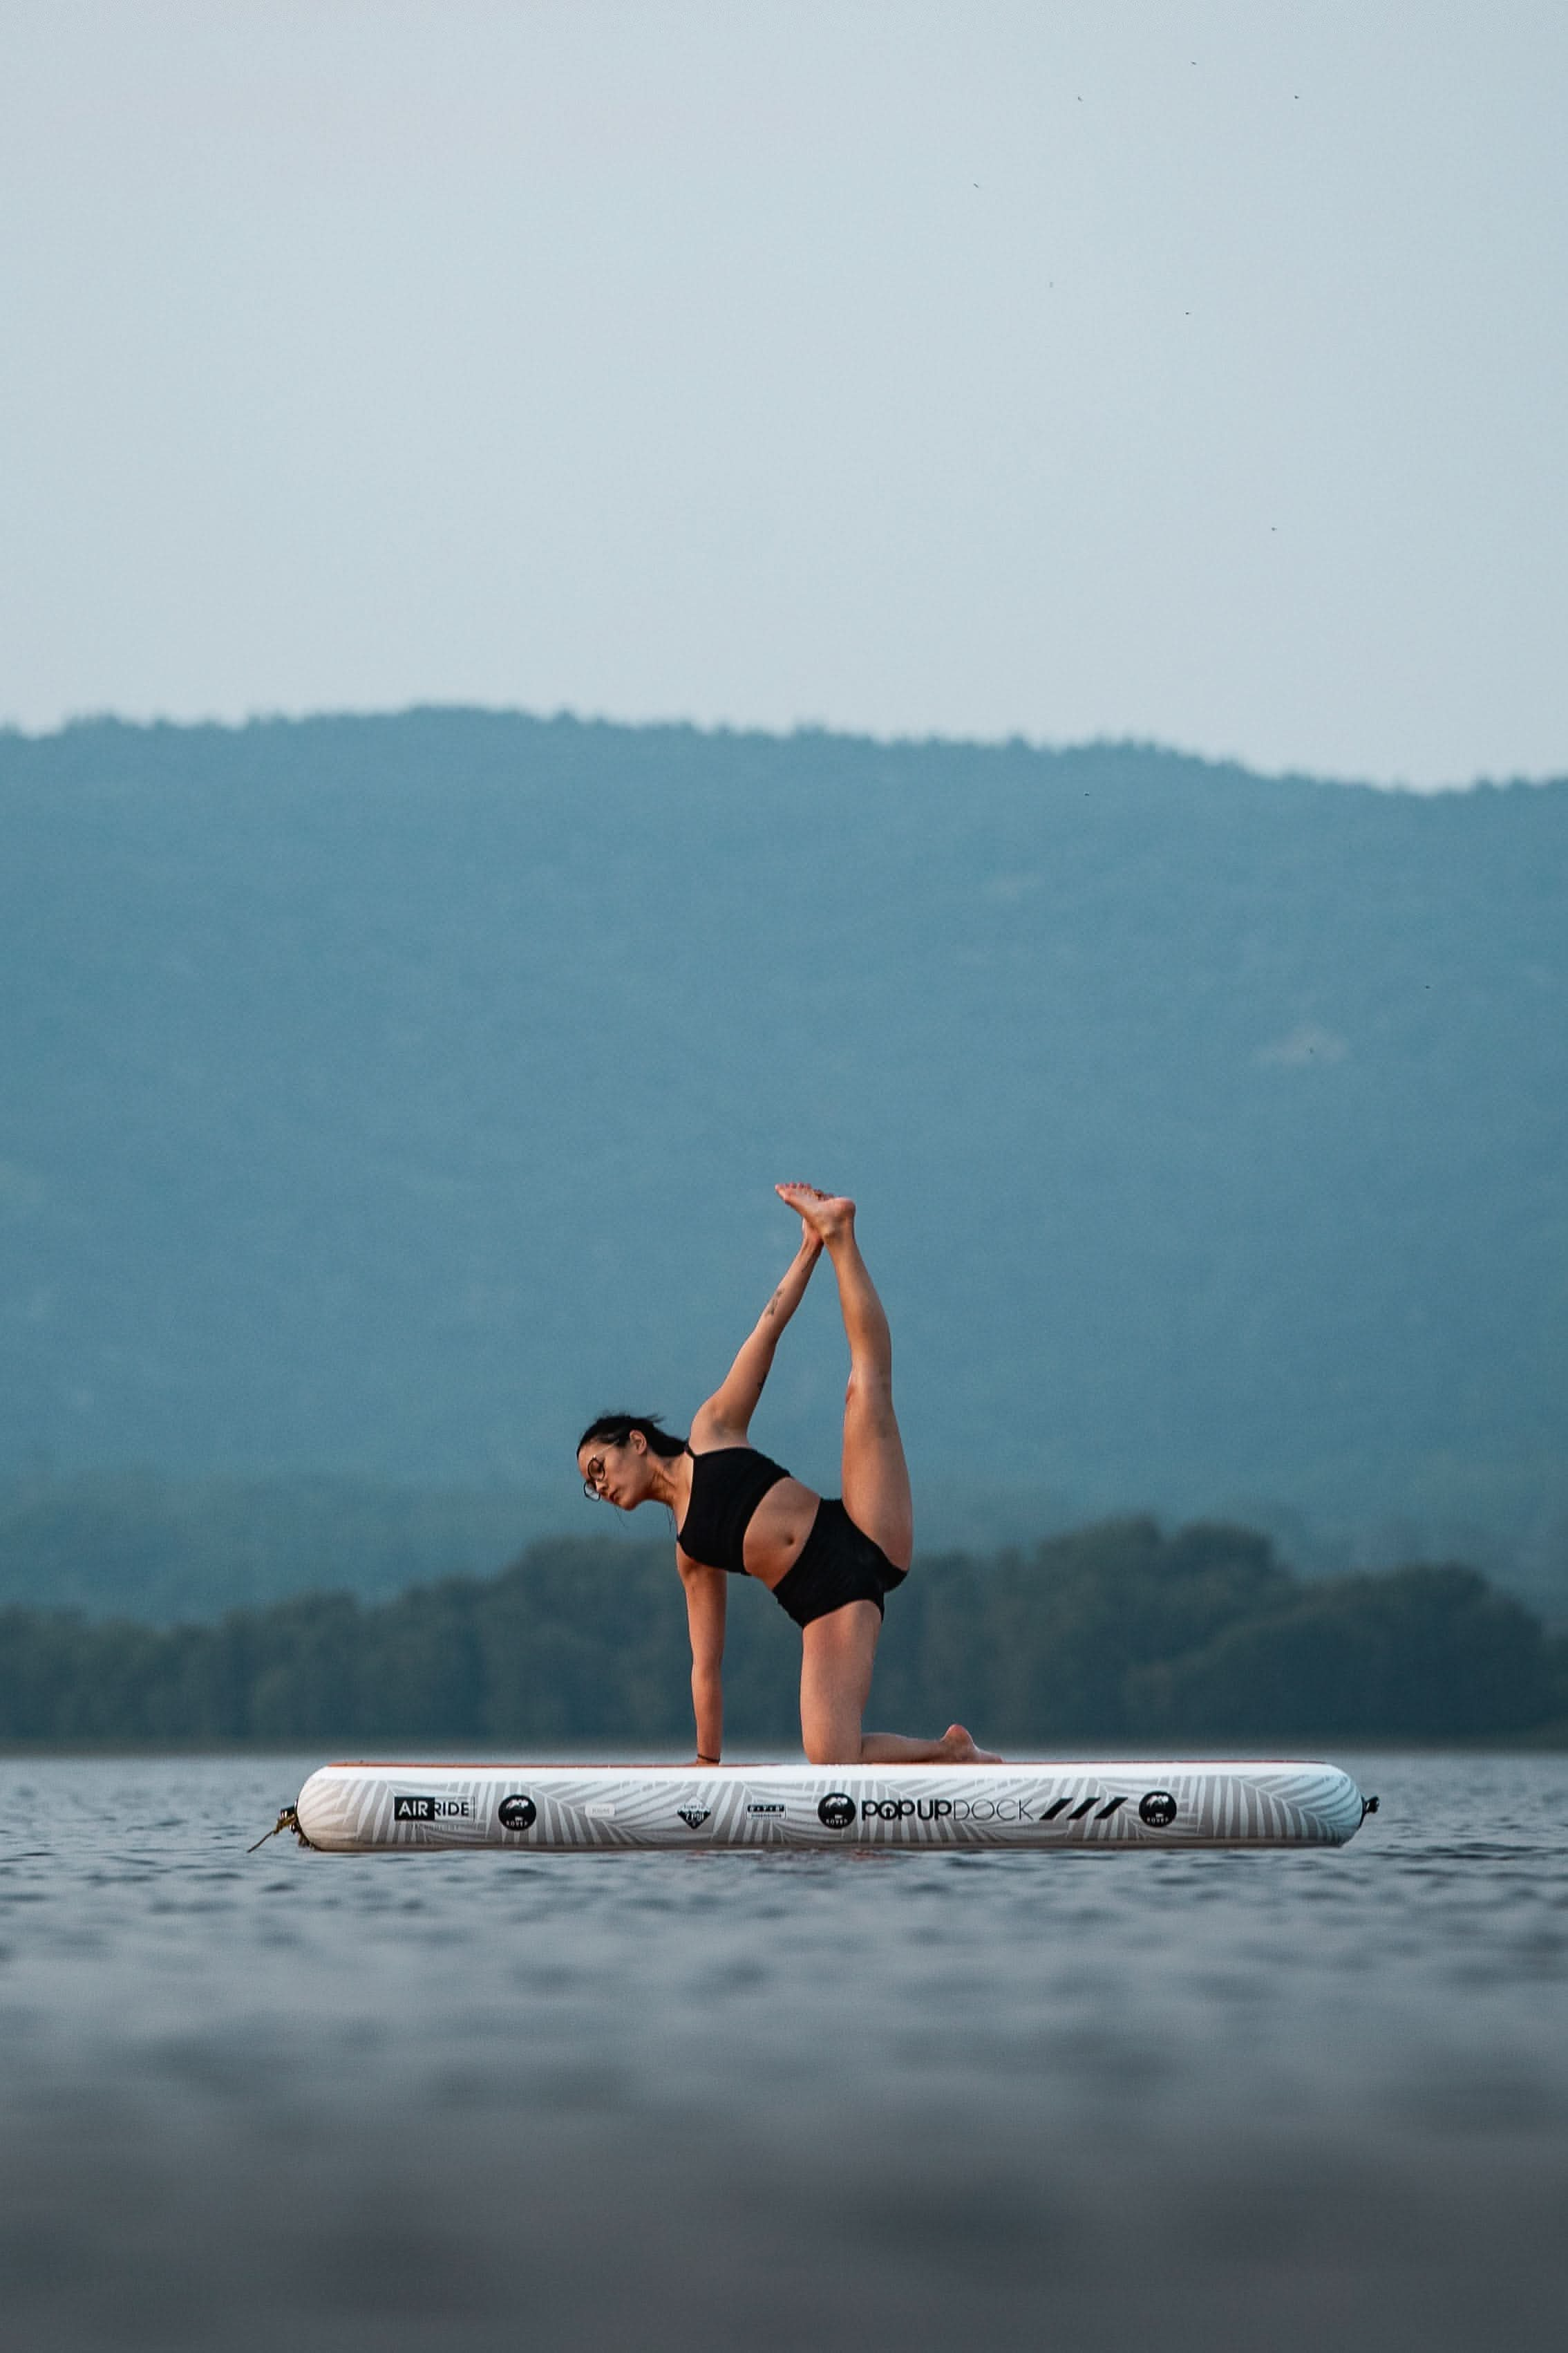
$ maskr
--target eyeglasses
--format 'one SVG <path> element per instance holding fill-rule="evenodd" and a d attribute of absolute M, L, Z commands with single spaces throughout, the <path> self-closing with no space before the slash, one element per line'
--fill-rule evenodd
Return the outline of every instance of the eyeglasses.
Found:
<path fill-rule="evenodd" d="M 591 1457 L 585 1468 L 583 1483 L 584 1495 L 591 1500 L 603 1500 L 602 1483 L 605 1476 L 606 1467 L 603 1457 Z"/>

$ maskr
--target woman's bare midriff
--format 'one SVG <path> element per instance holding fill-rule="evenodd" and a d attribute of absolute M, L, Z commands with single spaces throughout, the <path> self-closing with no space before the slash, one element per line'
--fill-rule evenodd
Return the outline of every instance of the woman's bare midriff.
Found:
<path fill-rule="evenodd" d="M 811 1530 L 821 1500 L 817 1494 L 799 1481 L 788 1476 L 770 1488 L 760 1501 L 745 1531 L 742 1550 L 746 1572 L 772 1588 L 777 1585 L 794 1564 Z"/>

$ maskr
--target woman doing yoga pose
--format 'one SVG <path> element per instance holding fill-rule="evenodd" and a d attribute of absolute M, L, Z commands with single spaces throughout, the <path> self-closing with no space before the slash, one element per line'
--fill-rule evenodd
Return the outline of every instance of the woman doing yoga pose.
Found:
<path fill-rule="evenodd" d="M 699 1763 L 719 1763 L 722 1738 L 722 1664 L 728 1572 L 750 1575 L 767 1586 L 802 1630 L 801 1721 L 805 1757 L 816 1764 L 995 1763 L 958 1724 L 935 1741 L 861 1731 L 887 1592 L 903 1581 L 912 1558 L 912 1507 L 908 1472 L 892 1401 L 889 1325 L 856 1241 L 854 1202 L 799 1183 L 774 1188 L 803 1220 L 802 1247 L 719 1389 L 700 1407 L 684 1442 L 663 1430 L 655 1416 L 605 1415 L 593 1423 L 579 1443 L 577 1460 L 585 1492 L 628 1512 L 651 1500 L 669 1506 L 677 1524 L 677 1565 L 687 1596 Z M 748 1432 L 782 1332 L 795 1312 L 824 1249 L 833 1264 L 851 1360 L 843 1430 L 842 1500 L 822 1498 L 749 1444 Z"/>

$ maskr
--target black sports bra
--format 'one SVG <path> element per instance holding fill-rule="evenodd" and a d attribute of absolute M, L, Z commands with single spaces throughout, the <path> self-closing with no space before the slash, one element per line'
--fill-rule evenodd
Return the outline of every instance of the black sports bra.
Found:
<path fill-rule="evenodd" d="M 750 1446 L 719 1448 L 694 1455 L 690 1497 L 676 1541 L 690 1559 L 712 1567 L 744 1575 L 743 1543 L 745 1532 L 763 1496 L 776 1483 L 790 1475 L 783 1466 Z"/>

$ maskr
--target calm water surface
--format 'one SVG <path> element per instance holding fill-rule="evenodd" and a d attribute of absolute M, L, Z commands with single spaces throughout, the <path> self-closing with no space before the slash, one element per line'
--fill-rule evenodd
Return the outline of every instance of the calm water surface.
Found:
<path fill-rule="evenodd" d="M 98 2346 L 441 2353 L 517 2347 L 779 2353 L 807 2348 L 1548 2348 L 1568 2342 L 1568 1758 L 1338 1757 L 1384 1806 L 1348 1851 L 1250 1855 L 322 1857 L 281 1841 L 244 1854 L 316 1760 L 0 1761 L 0 2242 L 5 2342 L 28 2353 Z"/>

